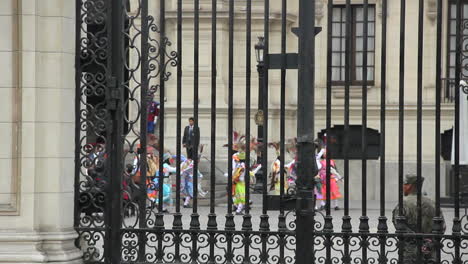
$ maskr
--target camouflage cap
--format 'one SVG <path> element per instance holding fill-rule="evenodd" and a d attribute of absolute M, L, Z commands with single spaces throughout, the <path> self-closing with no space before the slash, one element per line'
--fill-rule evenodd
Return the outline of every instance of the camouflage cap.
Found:
<path fill-rule="evenodd" d="M 409 173 L 405 175 L 404 185 L 405 184 L 417 184 L 417 174 L 413 173 Z M 424 177 L 421 177 L 421 183 L 424 182 Z"/>

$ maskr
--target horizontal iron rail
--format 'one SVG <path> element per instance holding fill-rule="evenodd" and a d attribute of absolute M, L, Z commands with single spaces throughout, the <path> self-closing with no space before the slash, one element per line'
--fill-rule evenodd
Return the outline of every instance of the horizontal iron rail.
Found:
<path fill-rule="evenodd" d="M 240 230 L 201 230 L 179 229 L 163 229 L 159 230 L 152 228 L 124 228 L 120 229 L 120 233 L 139 233 L 143 232 L 148 233 L 175 233 L 182 234 L 186 233 L 195 234 L 242 234 L 263 235 L 288 235 L 295 236 L 296 232 L 291 230 L 267 231 Z"/>
<path fill-rule="evenodd" d="M 468 239 L 468 234 L 452 235 L 454 234 L 441 234 L 419 233 L 358 233 L 352 232 L 354 233 L 332 232 L 321 231 L 319 232 L 316 231 L 312 233 L 315 236 L 326 236 L 349 237 L 373 237 L 400 238 L 398 237 L 405 238 L 425 238 L 444 239 L 442 238 L 449 239 L 461 239 L 463 240 Z"/>

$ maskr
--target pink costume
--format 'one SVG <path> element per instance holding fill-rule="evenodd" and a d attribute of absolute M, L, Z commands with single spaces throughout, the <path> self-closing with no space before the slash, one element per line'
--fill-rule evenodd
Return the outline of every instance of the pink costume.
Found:
<path fill-rule="evenodd" d="M 321 182 L 321 193 L 317 195 L 317 199 L 320 200 L 326 200 L 327 181 L 326 170 L 326 159 L 323 159 L 320 161 L 321 165 L 321 169 L 319 170 L 319 174 Z M 340 179 L 336 176 L 338 175 L 332 174 L 330 171 L 330 198 L 331 200 L 335 200 L 341 198 L 342 196 L 339 190 L 339 185 L 338 187 L 337 181 Z M 331 160 L 330 159 L 330 163 L 331 167 L 336 167 L 335 161 Z"/>

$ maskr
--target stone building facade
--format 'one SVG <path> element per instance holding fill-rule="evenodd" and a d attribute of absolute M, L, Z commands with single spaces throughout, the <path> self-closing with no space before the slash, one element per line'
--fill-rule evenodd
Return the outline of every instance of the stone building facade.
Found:
<path fill-rule="evenodd" d="M 74 142 L 75 58 L 75 0 L 0 0 L 0 7 L 0 138 L 0 262 L 41 263 L 46 262 L 79 263 L 80 253 L 74 246 L 75 233 L 73 229 Z M 387 51 L 387 87 L 381 87 L 380 74 L 382 8 L 380 0 L 370 0 L 374 13 L 374 83 L 368 87 L 368 127 L 380 130 L 380 89 L 387 89 L 387 135 L 386 139 L 387 185 L 389 190 L 397 190 L 398 133 L 399 19 L 399 1 L 389 1 Z M 425 188 L 431 196 L 434 190 L 435 126 L 436 17 L 436 0 L 427 0 L 424 14 L 423 137 L 423 172 L 426 179 Z M 416 124 L 417 28 L 418 8 L 417 1 L 407 1 L 405 96 L 405 171 L 414 170 L 416 161 Z M 227 142 L 228 0 L 218 0 L 218 24 L 217 79 L 217 158 L 221 167 L 227 162 L 227 150 L 221 146 Z M 211 0 L 200 0 L 200 75 L 200 109 L 199 124 L 202 130 L 201 143 L 209 144 L 210 119 L 211 59 Z M 239 130 L 244 129 L 245 91 L 245 1 L 236 1 L 235 16 L 234 127 Z M 327 0 L 316 0 L 316 23 L 323 28 L 316 41 L 316 133 L 325 128 Z M 183 34 L 183 123 L 193 113 L 193 5 L 187 3 L 184 7 Z M 279 140 L 280 75 L 272 70 L 270 77 L 270 95 L 268 99 L 270 111 L 269 136 L 270 140 Z M 297 99 L 297 71 L 288 69 L 287 78 L 286 119 L 287 137 L 295 136 Z M 167 82 L 166 123 L 167 146 L 175 152 L 176 103 L 175 82 L 175 76 Z M 279 0 L 271 0 L 271 29 L 270 48 L 272 53 L 280 53 L 281 12 Z M 344 113 L 343 86 L 333 85 L 332 125 L 342 125 Z M 368 200 L 378 200 L 379 160 L 368 160 Z M 351 86 L 350 124 L 361 125 L 361 86 Z M 263 1 L 253 1 L 252 37 L 263 35 Z M 167 30 L 169 39 L 176 44 L 176 1 L 167 0 Z M 450 129 L 453 124 L 453 103 L 442 104 L 442 131 Z M 297 1 L 288 1 L 287 29 L 297 26 Z M 350 186 L 360 186 L 360 160 L 351 160 Z M 256 68 L 252 67 L 252 109 L 255 114 L 258 90 Z M 447 54 L 448 6 L 444 0 L 443 54 Z M 287 52 L 297 52 L 297 39 L 288 29 Z M 443 76 L 447 76 L 446 67 L 448 56 L 443 55 Z M 387 200 L 397 200 L 396 192 L 387 192 Z M 152 6 L 150 12 L 153 16 L 158 17 L 158 6 Z M 351 192 L 351 199 L 360 200 L 360 192 Z M 345 0 L 335 0 L 336 5 L 344 4 Z M 252 116 L 253 134 L 257 134 Z M 353 4 L 359 5 L 363 2 L 352 0 Z M 257 65 L 253 55 L 251 65 Z M 446 171 L 442 172 L 444 184 Z"/>

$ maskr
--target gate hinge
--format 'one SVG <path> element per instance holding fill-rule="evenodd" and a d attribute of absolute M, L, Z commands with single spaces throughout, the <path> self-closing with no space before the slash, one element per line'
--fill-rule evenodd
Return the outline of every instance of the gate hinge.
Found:
<path fill-rule="evenodd" d="M 107 98 L 107 108 L 110 110 L 116 110 L 117 108 L 117 102 L 120 98 L 120 95 L 119 90 L 117 86 L 117 81 L 116 77 L 113 77 L 113 76 L 108 79 L 108 83 L 109 91 Z"/>

